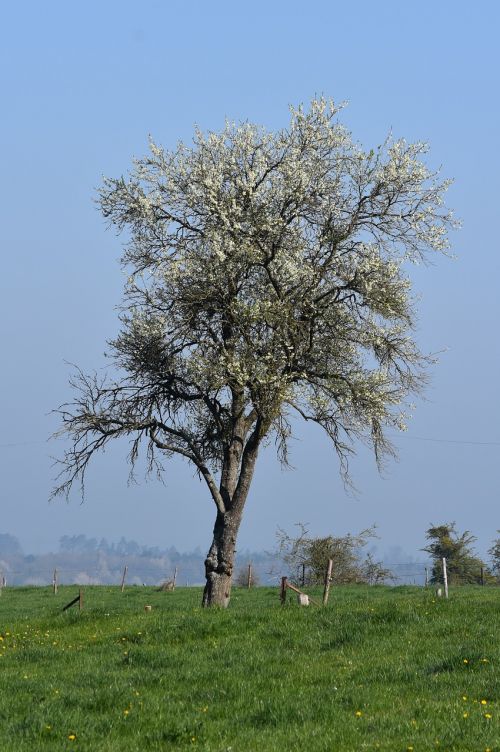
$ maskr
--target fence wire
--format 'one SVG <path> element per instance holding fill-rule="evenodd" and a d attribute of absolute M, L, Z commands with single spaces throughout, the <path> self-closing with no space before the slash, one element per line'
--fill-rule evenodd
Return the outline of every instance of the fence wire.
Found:
<path fill-rule="evenodd" d="M 186 569 L 171 567 L 160 568 L 150 567 L 135 567 L 124 564 L 121 566 L 104 569 L 97 567 L 93 568 L 83 567 L 59 567 L 34 571 L 22 569 L 8 569 L 0 570 L 0 586 L 44 586 L 53 585 L 54 580 L 60 585 L 121 585 L 126 565 L 125 584 L 139 586 L 161 586 L 175 578 L 177 586 L 204 585 L 204 567 Z M 268 585 L 278 585 L 282 575 L 286 572 L 286 567 L 277 566 L 271 571 L 269 567 L 252 564 L 249 569 L 247 564 L 234 569 L 233 585 L 242 587 Z M 425 569 L 417 571 L 398 571 L 387 584 L 409 583 L 414 584 L 425 584 Z"/>
<path fill-rule="evenodd" d="M 11 568 L 4 559 L 0 568 L 0 587 L 17 586 L 46 586 L 53 585 L 55 580 L 58 585 L 121 585 L 123 580 L 126 586 L 139 586 L 160 587 L 175 579 L 177 586 L 201 586 L 205 583 L 204 563 L 201 557 L 199 562 L 184 563 L 160 562 L 155 566 L 145 562 L 143 566 L 139 561 L 123 561 L 94 566 L 58 566 L 54 556 L 55 566 L 40 568 L 27 566 Z M 290 576 L 285 564 L 279 561 L 253 562 L 239 560 L 234 568 L 233 585 L 238 587 L 267 586 L 277 586 L 284 575 Z M 403 562 L 391 563 L 382 562 L 391 573 L 384 581 L 371 584 L 424 586 L 431 583 L 432 573 L 432 563 Z M 479 572 L 467 573 L 462 579 L 459 574 L 454 577 L 454 584 L 476 581 L 485 584 L 493 584 L 493 577 L 485 569 L 486 577 Z M 331 587 L 338 587 L 342 584 L 335 581 L 335 572 Z M 296 584 L 301 584 L 299 576 Z"/>

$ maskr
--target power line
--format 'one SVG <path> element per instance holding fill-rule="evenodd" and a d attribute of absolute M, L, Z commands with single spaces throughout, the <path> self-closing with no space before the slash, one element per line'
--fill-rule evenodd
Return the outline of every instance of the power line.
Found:
<path fill-rule="evenodd" d="M 32 440 L 34 441 L 29 441 L 10 443 L 4 443 L 0 444 L 0 448 L 15 447 L 31 445 L 38 444 L 47 443 L 47 440 Z"/>
<path fill-rule="evenodd" d="M 444 443 L 462 445 L 493 446 L 500 446 L 500 441 L 480 441 L 464 439 L 456 439 L 440 438 L 416 436 L 403 433 L 396 434 L 406 439 L 439 443 Z M 0 448 L 17 447 L 40 444 L 46 444 L 48 440 L 35 440 L 31 441 L 4 443 L 0 444 Z"/>
<path fill-rule="evenodd" d="M 422 441 L 425 441 L 437 443 L 444 443 L 464 445 L 496 446 L 500 446 L 500 441 L 482 441 L 468 440 L 456 439 L 438 438 L 415 436 L 404 434 L 401 434 L 404 438 Z"/>

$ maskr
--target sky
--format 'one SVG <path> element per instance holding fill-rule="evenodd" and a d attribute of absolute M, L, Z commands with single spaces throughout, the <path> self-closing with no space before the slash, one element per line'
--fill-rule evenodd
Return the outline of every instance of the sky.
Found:
<path fill-rule="evenodd" d="M 270 448 L 261 455 L 240 533 L 239 549 L 272 550 L 278 525 L 291 532 L 299 521 L 307 524 L 312 535 L 341 535 L 377 524 L 380 550 L 389 553 L 398 545 L 409 558 L 420 557 L 428 525 L 452 521 L 478 536 L 477 549 L 483 556 L 500 527 L 499 492 L 500 443 L 499 414 L 499 243 L 497 234 L 500 117 L 498 36 L 500 7 L 494 0 L 475 3 L 366 1 L 349 4 L 324 0 L 263 2 L 116 0 L 42 3 L 21 1 L 3 4 L 0 16 L 0 132 L 2 136 L 0 326 L 2 349 L 0 403 L 0 531 L 18 537 L 27 553 L 54 550 L 61 535 L 83 534 L 117 540 L 123 536 L 147 544 L 189 550 L 209 547 L 215 507 L 191 469 L 179 459 L 168 465 L 164 480 L 127 484 L 126 445 L 120 443 L 98 458 L 89 471 L 85 502 L 75 492 L 69 500 L 48 501 L 56 472 L 52 457 L 61 455 L 61 442 L 46 440 L 59 425 L 51 410 L 72 397 L 68 384 L 72 362 L 88 371 L 104 369 L 106 342 L 118 332 L 117 311 L 125 278 L 118 264 L 122 242 L 105 224 L 94 202 L 103 175 L 116 177 L 127 172 L 133 158 L 146 154 L 148 133 L 167 148 L 191 139 L 194 128 L 221 130 L 225 119 L 253 121 L 275 130 L 288 124 L 288 108 L 320 94 L 349 103 L 341 119 L 368 150 L 388 134 L 431 143 L 428 163 L 455 181 L 446 199 L 464 226 L 452 236 L 454 259 L 443 257 L 410 272 L 419 301 L 418 343 L 425 352 L 440 353 L 423 400 L 419 400 L 406 434 L 392 436 L 400 456 L 380 476 L 370 453 L 362 446 L 351 467 L 356 494 L 345 491 L 335 454 L 320 430 L 300 425 L 291 458 L 295 470 L 282 472 Z"/>

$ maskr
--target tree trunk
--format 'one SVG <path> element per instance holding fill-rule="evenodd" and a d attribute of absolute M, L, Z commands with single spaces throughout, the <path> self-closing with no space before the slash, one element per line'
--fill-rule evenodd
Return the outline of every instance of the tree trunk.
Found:
<path fill-rule="evenodd" d="M 205 562 L 206 583 L 203 595 L 202 605 L 206 607 L 211 606 L 227 607 L 229 603 L 231 588 L 236 541 L 242 515 L 234 511 L 222 513 L 218 512 L 214 527 L 212 543 Z"/>
<path fill-rule="evenodd" d="M 223 507 L 219 506 L 213 532 L 213 540 L 205 562 L 206 583 L 201 604 L 205 607 L 212 606 L 227 607 L 230 599 L 236 542 L 244 507 L 253 477 L 260 441 L 265 432 L 262 428 L 262 421 L 258 418 L 247 444 L 237 430 L 234 434 L 234 440 L 229 448 L 222 470 L 220 495 Z"/>

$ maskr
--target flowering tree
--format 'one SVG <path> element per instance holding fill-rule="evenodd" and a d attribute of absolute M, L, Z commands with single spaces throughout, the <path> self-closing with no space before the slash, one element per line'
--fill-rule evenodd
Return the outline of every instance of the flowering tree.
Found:
<path fill-rule="evenodd" d="M 406 399 L 422 385 L 426 362 L 412 338 L 413 316 L 407 262 L 420 262 L 428 252 L 446 251 L 451 214 L 443 208 L 442 196 L 448 184 L 429 171 L 422 161 L 427 146 L 390 139 L 375 150 L 364 152 L 337 119 L 339 108 L 319 98 L 307 109 L 291 109 L 290 127 L 272 134 L 253 124 L 227 124 L 221 133 L 195 134 L 194 146 L 168 151 L 151 142 L 149 155 L 136 162 L 129 178 L 106 179 L 100 192 L 102 215 L 128 236 L 122 260 L 129 274 L 121 317 L 122 331 L 109 347 L 117 369 L 113 379 L 103 381 L 79 371 L 73 381 L 75 402 L 61 407 L 62 431 L 72 440 L 63 460 L 62 477 L 55 493 L 68 493 L 75 480 L 83 482 L 90 458 L 116 436 L 131 437 L 130 461 L 135 463 L 141 442 L 146 444 L 150 471 L 161 470 L 162 461 L 177 453 L 190 461 L 206 484 L 216 512 L 213 540 L 206 559 L 206 584 L 202 604 L 228 605 L 236 539 L 260 447 L 265 440 L 275 436 L 280 459 L 286 463 L 293 414 L 321 425 L 334 445 L 344 475 L 356 438 L 370 443 L 378 460 L 391 448 L 384 429 L 404 427 Z"/>

